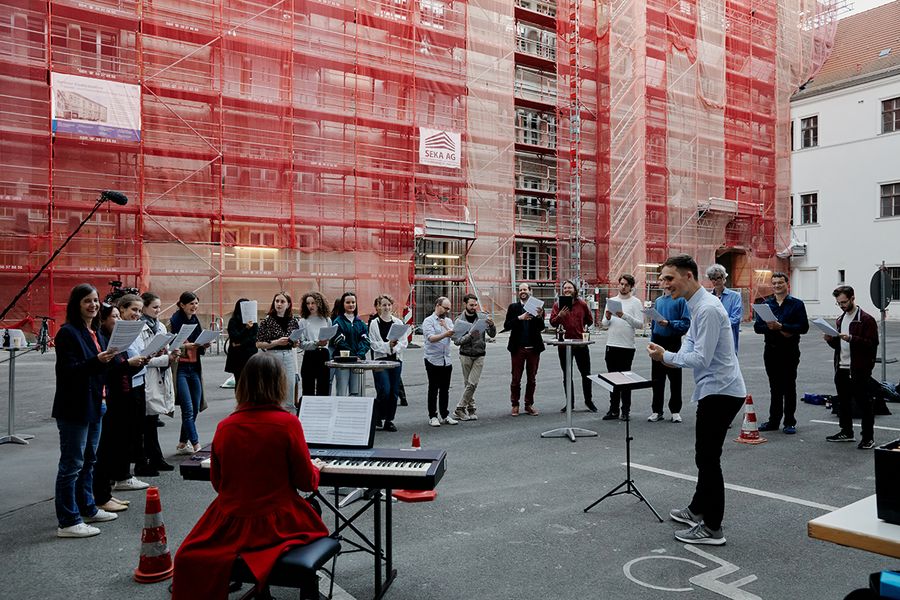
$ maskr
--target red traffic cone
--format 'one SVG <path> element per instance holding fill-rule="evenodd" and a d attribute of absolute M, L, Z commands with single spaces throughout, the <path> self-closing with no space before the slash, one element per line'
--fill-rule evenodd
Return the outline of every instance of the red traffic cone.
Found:
<path fill-rule="evenodd" d="M 414 433 L 412 437 L 411 446 L 413 448 L 421 448 L 421 442 L 420 437 L 418 433 Z"/>
<path fill-rule="evenodd" d="M 165 527 L 161 517 L 161 506 L 158 487 L 149 487 L 146 494 L 145 523 L 141 538 L 142 545 L 138 568 L 134 572 L 134 580 L 140 583 L 155 583 L 172 577 L 174 568 L 167 544 Z"/>
<path fill-rule="evenodd" d="M 760 435 L 758 428 L 755 412 L 753 405 L 752 396 L 748 395 L 746 398 L 743 423 L 739 437 L 735 439 L 736 442 L 754 445 L 767 442 L 768 440 Z"/>
<path fill-rule="evenodd" d="M 424 502 L 433 501 L 436 497 L 436 492 L 433 490 L 419 491 L 399 489 L 392 492 L 393 497 L 400 501 L 407 502 Z M 411 447 L 414 449 L 421 449 L 421 441 L 418 433 L 414 433 L 412 439 Z"/>

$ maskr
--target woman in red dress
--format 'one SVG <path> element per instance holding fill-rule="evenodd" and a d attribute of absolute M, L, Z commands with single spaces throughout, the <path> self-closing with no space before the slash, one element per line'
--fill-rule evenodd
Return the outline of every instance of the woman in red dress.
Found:
<path fill-rule="evenodd" d="M 280 554 L 293 546 L 306 544 L 329 534 L 321 518 L 297 490 L 315 491 L 319 480 L 318 460 L 311 460 L 301 425 L 297 418 L 280 407 L 286 387 L 283 367 L 278 359 L 267 353 L 257 353 L 247 363 L 236 388 L 237 409 L 219 424 L 213 442 L 211 461 L 211 482 L 218 494 L 176 553 L 172 600 L 190 600 L 227 598 L 229 578 L 235 558 L 239 553 L 259 582 L 265 581 Z"/>

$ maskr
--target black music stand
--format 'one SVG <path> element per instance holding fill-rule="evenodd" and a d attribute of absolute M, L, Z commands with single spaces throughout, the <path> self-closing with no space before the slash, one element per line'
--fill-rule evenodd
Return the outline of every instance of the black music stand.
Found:
<path fill-rule="evenodd" d="M 621 483 L 584 509 L 585 513 L 604 500 L 615 495 L 629 494 L 634 496 L 646 504 L 660 522 L 664 522 L 662 518 L 634 483 L 631 473 L 630 456 L 630 444 L 633 439 L 630 434 L 630 418 L 625 420 L 626 428 L 626 479 Z M 588 376 L 588 379 L 611 392 L 652 388 L 652 381 L 645 379 L 633 372 L 614 372 Z"/>

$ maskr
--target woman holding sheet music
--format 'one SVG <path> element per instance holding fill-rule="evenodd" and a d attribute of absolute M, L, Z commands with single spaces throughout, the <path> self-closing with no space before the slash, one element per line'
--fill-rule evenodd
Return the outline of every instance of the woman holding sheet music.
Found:
<path fill-rule="evenodd" d="M 150 471 L 173 471 L 175 467 L 165 461 L 159 442 L 157 425 L 159 416 L 173 413 L 175 406 L 173 367 L 180 353 L 177 351 L 169 353 L 162 352 L 148 361 L 145 379 L 145 389 L 146 409 L 143 422 L 144 455 Z M 160 322 L 161 300 L 154 292 L 147 291 L 142 294 L 143 308 L 141 319 L 146 325 L 142 333 L 145 346 L 159 334 L 168 334 L 165 325 Z"/>
<path fill-rule="evenodd" d="M 408 342 L 406 335 L 392 341 L 389 334 L 392 327 L 404 327 L 403 322 L 397 317 L 392 315 L 394 299 L 388 295 L 379 295 L 373 303 L 378 315 L 369 323 L 369 338 L 371 349 L 376 360 L 388 360 L 397 361 L 401 365 L 395 368 L 373 371 L 373 376 L 376 390 L 375 411 L 376 426 L 392 433 L 398 430 L 393 422 L 397 408 L 402 365 L 402 356 Z"/>
<path fill-rule="evenodd" d="M 331 394 L 330 377 L 330 368 L 325 364 L 330 358 L 330 353 L 328 347 L 329 340 L 319 340 L 320 330 L 324 327 L 331 327 L 332 323 L 328 315 L 327 303 L 323 295 L 317 292 L 309 292 L 303 295 L 301 303 L 301 318 L 298 325 L 302 331 L 300 344 L 303 351 L 303 358 L 300 371 L 301 385 L 301 396 L 327 396 Z"/>
<path fill-rule="evenodd" d="M 256 344 L 257 348 L 273 353 L 283 364 L 285 373 L 287 393 L 281 404 L 285 409 L 294 412 L 297 400 L 297 361 L 295 349 L 299 341 L 292 341 L 291 334 L 299 328 L 298 323 L 292 312 L 292 300 L 289 294 L 283 291 L 275 294 L 266 317 L 260 324 Z"/>
<path fill-rule="evenodd" d="M 192 454 L 201 449 L 195 423 L 203 401 L 203 390 L 201 358 L 209 344 L 199 345 L 195 342 L 203 330 L 196 313 L 199 307 L 199 298 L 192 292 L 182 292 L 177 303 L 178 308 L 170 320 L 171 333 L 179 333 L 183 326 L 195 326 L 186 340 L 179 349 L 182 353 L 178 359 L 178 367 L 176 377 L 176 401 L 181 406 L 182 425 L 178 444 L 176 448 L 176 454 Z"/>
<path fill-rule="evenodd" d="M 259 326 L 255 321 L 255 316 L 250 322 L 245 322 L 241 305 L 245 302 L 249 302 L 248 298 L 240 298 L 236 302 L 231 316 L 227 325 L 227 331 L 229 343 L 226 361 L 224 370 L 234 376 L 236 386 L 243 369 L 250 357 L 257 353 L 258 349 L 256 344 L 258 336 Z"/>

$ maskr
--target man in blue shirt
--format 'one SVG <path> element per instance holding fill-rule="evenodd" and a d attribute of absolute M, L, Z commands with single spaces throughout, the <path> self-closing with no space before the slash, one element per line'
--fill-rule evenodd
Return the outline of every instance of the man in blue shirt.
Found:
<path fill-rule="evenodd" d="M 722 528 L 725 502 L 724 483 L 720 460 L 724 442 L 729 425 L 744 404 L 746 390 L 734 349 L 730 321 L 722 303 L 703 288 L 698 281 L 698 267 L 693 258 L 687 255 L 671 256 L 664 264 L 659 279 L 664 289 L 670 291 L 674 299 L 685 298 L 691 317 L 690 327 L 681 348 L 676 354 L 652 342 L 648 346 L 648 353 L 651 359 L 674 367 L 694 369 L 695 389 L 692 400 L 697 402 L 695 442 L 695 459 L 698 469 L 697 485 L 691 502 L 686 508 L 669 511 L 673 520 L 690 525 L 690 529 L 675 532 L 675 538 L 683 543 L 721 545 L 726 542 Z"/>
<path fill-rule="evenodd" d="M 681 348 L 682 338 L 690 326 L 690 319 L 685 298 L 672 298 L 670 292 L 666 291 L 655 302 L 655 310 L 664 318 L 660 320 L 652 320 L 651 341 L 669 351 L 676 352 Z M 682 405 L 682 372 L 680 368 L 669 367 L 660 362 L 653 361 L 651 366 L 652 394 L 652 412 L 648 418 L 649 422 L 657 422 L 662 420 L 666 380 L 669 379 L 670 389 L 669 407 L 672 423 L 682 423 L 680 412 Z"/>
<path fill-rule="evenodd" d="M 720 264 L 714 264 L 707 268 L 706 274 L 713 286 L 711 293 L 720 299 L 729 317 L 731 323 L 734 340 L 734 344 L 736 355 L 739 350 L 739 340 L 740 326 L 743 316 L 743 305 L 740 293 L 730 289 L 725 286 L 728 274 L 724 266 Z"/>
<path fill-rule="evenodd" d="M 800 335 L 808 333 L 809 325 L 804 303 L 788 293 L 788 276 L 782 272 L 773 272 L 771 279 L 774 294 L 764 301 L 772 311 L 777 321 L 767 322 L 757 315 L 754 324 L 754 331 L 765 336 L 764 355 L 764 363 L 770 386 L 770 404 L 768 420 L 760 424 L 759 431 L 774 431 L 778 429 L 783 415 L 784 421 L 783 433 L 788 434 L 796 434 L 795 412 L 797 403 L 796 381 L 800 355 Z"/>

